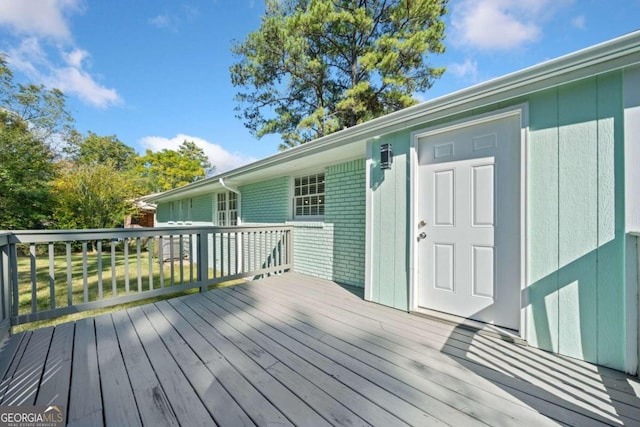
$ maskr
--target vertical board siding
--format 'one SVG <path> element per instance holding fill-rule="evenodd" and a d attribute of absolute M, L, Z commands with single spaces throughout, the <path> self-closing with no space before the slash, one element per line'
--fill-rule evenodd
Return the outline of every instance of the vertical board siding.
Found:
<path fill-rule="evenodd" d="M 554 352 L 558 352 L 558 173 L 558 142 L 557 121 L 558 117 L 557 90 L 551 90 L 534 96 L 530 100 L 530 128 L 528 148 L 528 223 L 529 227 L 527 235 L 529 260 L 528 271 L 528 291 L 529 309 L 527 313 L 528 340 L 531 345 Z"/>
<path fill-rule="evenodd" d="M 364 287 L 365 253 L 366 180 L 365 169 L 365 160 L 361 159 L 328 167 L 325 174 L 326 186 L 326 201 L 325 224 L 333 224 L 333 280 L 345 284 Z"/>
<path fill-rule="evenodd" d="M 625 366 L 626 317 L 625 306 L 625 233 L 624 182 L 625 178 L 624 161 L 624 134 L 622 77 L 621 73 L 613 73 L 597 77 L 598 117 L 598 243 L 598 269 L 597 284 L 598 318 L 597 323 L 598 345 L 597 363 L 621 369 Z"/>
<path fill-rule="evenodd" d="M 559 272 L 559 296 L 560 300 L 559 337 L 559 351 L 563 354 L 589 361 L 595 361 L 597 357 L 597 340 L 596 327 L 597 305 L 597 241 L 598 209 L 597 198 L 598 194 L 597 143 L 597 110 L 596 83 L 595 79 L 590 79 L 559 88 Z"/>
<path fill-rule="evenodd" d="M 409 282 L 408 262 L 409 258 L 409 243 L 408 230 L 410 210 L 409 195 L 408 158 L 410 139 L 409 132 L 400 132 L 383 137 L 373 144 L 373 164 L 369 186 L 373 192 L 371 212 L 372 216 L 372 272 L 372 301 L 403 310 L 409 310 L 408 294 Z M 393 163 L 391 168 L 383 171 L 379 168 L 380 156 L 380 146 L 384 143 L 391 143 L 393 148 Z"/>
<path fill-rule="evenodd" d="M 617 72 L 584 80 L 531 96 L 528 168 L 528 282 L 529 300 L 527 339 L 531 345 L 623 370 L 626 333 L 624 319 L 624 169 L 621 73 Z"/>
<path fill-rule="evenodd" d="M 290 181 L 289 177 L 281 177 L 270 180 L 243 186 L 238 189 L 242 195 L 242 219 L 244 223 L 282 223 L 286 221 L 290 218 L 289 205 Z"/>

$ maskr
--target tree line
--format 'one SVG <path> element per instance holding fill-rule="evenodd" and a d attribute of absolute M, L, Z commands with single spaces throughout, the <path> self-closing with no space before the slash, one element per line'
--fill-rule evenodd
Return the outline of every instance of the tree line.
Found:
<path fill-rule="evenodd" d="M 136 214 L 132 200 L 142 195 L 172 189 L 205 177 L 213 168 L 203 150 L 191 141 L 184 141 L 177 151 L 166 149 L 156 152 L 148 150 L 141 156 L 114 135 L 102 136 L 92 132 L 82 134 L 73 128 L 73 118 L 66 107 L 65 96 L 59 89 L 48 89 L 41 85 L 15 83 L 12 72 L 5 57 L 0 56 L 0 230 L 56 228 L 70 229 L 107 228 L 121 226 L 126 214 Z"/>

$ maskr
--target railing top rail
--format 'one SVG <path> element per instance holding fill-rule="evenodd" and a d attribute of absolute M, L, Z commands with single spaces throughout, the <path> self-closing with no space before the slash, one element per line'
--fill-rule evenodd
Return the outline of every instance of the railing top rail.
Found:
<path fill-rule="evenodd" d="M 61 241 L 102 240 L 132 237 L 150 237 L 183 234 L 197 234 L 201 232 L 212 233 L 241 232 L 267 231 L 284 230 L 293 230 L 293 226 L 281 224 L 281 225 L 241 226 L 222 227 L 208 226 L 185 226 L 146 228 L 91 229 L 73 230 L 20 230 L 12 231 L 7 234 L 0 234 L 0 243 L 3 235 L 8 239 L 10 243 L 31 243 Z"/>
<path fill-rule="evenodd" d="M 640 237 L 640 230 L 632 230 L 627 233 L 629 234 Z"/>

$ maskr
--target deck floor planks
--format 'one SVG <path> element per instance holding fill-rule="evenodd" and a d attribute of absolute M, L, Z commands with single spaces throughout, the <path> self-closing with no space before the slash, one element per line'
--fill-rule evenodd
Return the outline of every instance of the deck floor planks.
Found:
<path fill-rule="evenodd" d="M 149 320 L 158 333 L 165 345 L 192 386 L 218 425 L 248 426 L 254 424 L 211 372 L 191 349 L 188 344 L 179 334 L 162 314 L 155 305 L 151 304 L 142 307 Z"/>
<path fill-rule="evenodd" d="M 214 424 L 213 419 L 166 348 L 140 307 L 136 307 L 126 310 L 138 335 L 156 375 L 162 386 L 177 418 L 181 426 L 210 426 Z"/>
<path fill-rule="evenodd" d="M 245 284 L 166 301 L 13 336 L 0 353 L 0 369 L 5 372 L 0 385 L 0 402 L 6 403 L 67 405 L 69 425 L 234 425 L 298 424 L 369 425 L 432 424 L 545 425 L 554 424 L 586 426 L 640 424 L 640 401 L 635 390 L 640 382 L 617 371 L 503 341 L 497 336 L 479 334 L 468 329 L 364 302 L 358 290 L 344 288 L 326 280 L 289 273 Z"/>
<path fill-rule="evenodd" d="M 53 328 L 49 327 L 33 331 L 26 347 L 23 355 L 15 371 L 2 401 L 2 405 L 34 405 L 50 345 L 53 334 Z"/>
<path fill-rule="evenodd" d="M 317 289 L 304 289 L 305 293 L 299 293 L 299 286 L 281 287 L 281 281 L 275 282 L 272 287 L 270 283 L 259 282 L 255 284 L 242 285 L 239 289 L 252 289 L 252 286 L 266 286 L 261 289 L 271 295 L 275 293 L 281 294 L 300 304 L 307 303 L 314 311 L 325 316 L 346 319 L 357 325 L 369 325 L 375 335 L 384 335 L 387 331 L 398 337 L 405 337 L 408 347 L 417 350 L 432 349 L 430 356 L 437 359 L 438 344 L 447 347 L 447 340 L 432 335 L 427 339 L 421 342 L 414 333 L 407 332 L 405 328 L 395 327 L 386 321 L 388 316 L 381 317 L 382 313 L 378 313 L 376 319 L 362 315 L 351 313 L 352 306 L 347 304 L 343 311 L 338 310 L 340 305 L 335 298 L 318 298 Z M 528 382 L 503 375 L 499 375 L 497 378 L 508 383 L 512 387 L 516 387 L 516 394 L 521 393 L 521 389 L 525 389 L 524 395 L 532 391 L 538 394 L 540 398 L 553 399 L 557 396 L 544 392 L 540 392 L 541 388 L 532 388 Z M 451 348 L 444 350 L 463 360 L 467 359 L 466 349 Z M 574 420 L 573 412 L 564 415 L 564 422 L 571 424 L 580 424 L 589 420 L 578 416 L 578 421 Z M 599 414 L 589 414 L 602 422 L 611 422 L 613 416 L 605 411 Z M 565 405 L 572 411 L 580 411 L 580 405 L 585 403 L 577 399 L 574 403 Z M 492 378 L 496 378 L 490 370 L 479 363 L 478 370 Z M 552 401 L 550 407 L 557 416 L 557 401 Z M 403 314 L 409 317 L 415 317 L 405 313 L 401 313 L 394 310 L 389 310 L 394 314 Z M 511 347 L 517 347 L 510 343 L 499 343 Z M 380 319 L 384 319 L 384 331 L 382 328 L 382 324 Z M 324 310 L 319 307 L 324 306 L 330 308 Z M 487 352 L 480 352 L 486 358 Z M 521 371 L 522 375 L 526 375 L 526 371 Z M 559 403 L 564 403 L 561 398 Z M 432 322 L 426 321 L 427 325 Z"/>
<path fill-rule="evenodd" d="M 357 361 L 342 357 L 334 352 L 330 351 L 326 352 L 321 343 L 313 340 L 306 340 L 301 336 L 302 342 L 291 337 L 287 333 L 296 334 L 283 324 L 279 324 L 277 328 L 261 321 L 256 327 L 260 331 L 274 340 L 281 343 L 311 363 L 330 374 L 364 394 L 372 401 L 382 408 L 395 413 L 403 421 L 412 425 L 433 425 L 444 424 L 441 420 L 406 401 L 401 396 L 411 399 L 429 398 L 416 390 L 407 390 L 403 384 L 392 379 L 381 372 L 361 366 Z M 476 421 L 444 405 L 439 405 L 437 401 L 432 401 L 433 409 L 444 411 L 454 418 L 464 419 L 468 423 Z M 221 307 L 225 305 L 219 301 L 214 302 L 216 296 L 211 296 L 210 303 L 206 307 L 216 310 L 211 304 Z M 240 316 L 249 321 L 241 310 L 234 309 L 227 305 L 230 314 L 234 311 Z M 198 303 L 203 304 L 200 299 Z"/>
<path fill-rule="evenodd" d="M 329 310 L 318 312 L 331 316 L 336 308 L 343 308 L 341 316 L 350 319 L 356 324 L 368 323 L 374 327 L 380 327 L 380 316 L 384 315 L 384 325 L 386 329 L 407 338 L 411 346 L 417 350 L 429 347 L 455 357 L 467 364 L 472 363 L 480 370 L 486 373 L 485 366 L 502 373 L 500 381 L 505 381 L 520 392 L 529 393 L 548 400 L 555 406 L 559 405 L 576 412 L 585 412 L 590 416 L 603 422 L 610 422 L 618 416 L 616 411 L 632 415 L 631 422 L 637 417 L 638 401 L 637 397 L 630 398 L 635 404 L 626 402 L 607 405 L 609 394 L 617 395 L 618 390 L 608 390 L 604 392 L 602 384 L 598 385 L 600 390 L 588 387 L 582 382 L 567 384 L 568 378 L 562 371 L 556 376 L 548 375 L 547 369 L 537 369 L 530 363 L 527 351 L 532 349 L 504 342 L 495 338 L 480 336 L 466 344 L 462 341 L 447 339 L 445 334 L 417 328 L 414 323 L 423 324 L 425 329 L 438 328 L 440 322 L 429 321 L 425 322 L 422 318 L 393 310 L 388 314 L 384 313 L 386 308 L 368 304 L 362 308 L 362 314 L 353 313 L 353 304 L 339 302 L 337 298 L 319 297 L 324 288 L 312 287 L 306 295 L 299 294 L 295 286 L 283 287 L 281 282 L 274 282 L 273 286 L 269 286 L 269 292 L 281 291 L 298 301 L 307 299 L 310 304 L 328 306 Z M 487 341 L 492 341 L 493 347 L 482 344 Z M 524 351 L 524 355 L 515 354 L 515 350 Z M 546 356 L 553 359 L 560 356 L 550 354 Z M 373 315 L 369 310 L 377 310 Z M 622 415 L 621 420 L 627 419 Z M 343 290 L 343 294 L 349 294 Z M 516 378 L 515 382 L 510 378 Z"/>
<path fill-rule="evenodd" d="M 73 346 L 75 327 L 75 323 L 70 322 L 56 326 L 53 335 L 49 352 L 37 397 L 36 404 L 41 405 L 67 406 L 69 395 L 71 377 Z"/>
<path fill-rule="evenodd" d="M 210 325 L 216 330 L 219 337 L 216 347 L 235 368 L 258 390 L 267 397 L 270 402 L 281 411 L 284 416 L 294 425 L 308 423 L 312 425 L 327 425 L 328 423 L 323 419 L 297 396 L 270 375 L 266 368 L 280 362 L 266 352 L 238 334 L 229 333 L 229 327 L 223 322 L 215 322 Z M 206 316 L 193 298 L 185 298 L 184 303 L 200 317 Z M 250 358 L 244 350 L 252 352 L 256 358 Z M 203 295 L 195 295 L 198 300 Z"/>
<path fill-rule="evenodd" d="M 554 423 L 526 407 L 513 404 L 520 402 L 515 399 L 508 400 L 486 391 L 486 384 L 482 387 L 463 381 L 455 376 L 445 375 L 439 371 L 410 359 L 403 354 L 393 353 L 385 348 L 367 343 L 362 337 L 364 331 L 350 332 L 348 325 L 327 321 L 324 317 L 313 319 L 314 326 L 309 325 L 304 313 L 283 309 L 280 300 L 256 303 L 241 290 L 227 290 L 227 295 L 251 305 L 255 304 L 256 309 L 268 316 L 273 316 L 290 324 L 310 336 L 319 335 L 321 341 L 346 354 L 352 354 L 360 360 L 387 373 L 393 373 L 401 380 L 423 391 L 427 391 L 435 397 L 458 407 L 461 412 L 478 412 L 477 416 L 484 420 L 494 420 L 499 419 L 501 424 L 510 424 L 515 425 L 524 422 L 541 426 Z M 468 376 L 468 372 L 461 372 L 460 377 Z M 486 412 L 486 407 L 493 409 Z"/>
<path fill-rule="evenodd" d="M 103 425 L 102 398 L 98 365 L 94 318 L 77 320 L 74 341 L 72 371 L 68 413 L 68 425 Z"/>
<path fill-rule="evenodd" d="M 290 365 L 296 363 L 291 361 L 292 356 L 280 350 L 274 350 L 278 344 L 270 343 L 265 339 L 257 339 L 253 336 L 245 335 L 263 350 L 277 358 L 278 362 L 265 367 L 267 371 L 308 405 L 317 411 L 328 422 L 335 425 L 366 425 L 365 421 L 348 408 L 353 401 L 347 398 L 343 400 L 338 397 L 345 397 L 340 393 L 334 398 L 327 392 L 336 390 L 326 386 L 328 377 L 318 383 L 318 379 L 316 375 L 313 382 L 296 372 Z M 250 357 L 255 357 L 255 349 L 249 349 L 245 354 Z M 184 301 L 189 305 L 194 303 L 196 299 Z M 224 320 L 217 319 L 212 323 L 217 325 Z M 205 316 L 210 319 L 216 319 L 210 315 Z M 308 367 L 304 371 L 308 371 Z"/>
<path fill-rule="evenodd" d="M 557 385 L 556 390 L 561 390 L 570 402 L 596 407 L 601 405 L 602 401 L 613 401 L 613 411 L 632 420 L 640 421 L 640 412 L 638 408 L 638 399 L 629 387 L 625 391 L 617 389 L 628 379 L 623 373 L 550 353 L 537 349 L 520 345 L 511 345 L 495 337 L 477 334 L 462 328 L 456 328 L 451 332 L 452 327 L 444 323 L 431 321 L 426 323 L 419 317 L 411 315 L 395 310 L 385 313 L 386 308 L 373 304 L 367 304 L 362 307 L 362 315 L 369 315 L 373 319 L 382 314 L 390 321 L 385 323 L 393 324 L 399 329 L 412 331 L 414 334 L 428 337 L 431 342 L 438 343 L 439 339 L 433 335 L 424 335 L 425 327 L 441 337 L 446 338 L 443 342 L 445 349 L 467 350 L 472 356 L 479 354 L 496 358 L 490 361 L 493 369 L 500 370 L 501 366 L 510 366 L 504 374 L 520 376 L 524 375 L 523 379 L 543 388 L 552 388 Z M 319 292 L 327 292 L 339 290 L 337 286 L 319 286 L 309 290 L 317 298 Z M 536 372 L 536 377 L 527 376 L 529 372 Z M 294 287 L 288 287 L 286 291 L 296 291 Z M 325 297 L 321 301 L 336 301 Z M 353 309 L 351 304 L 347 309 Z"/>
<path fill-rule="evenodd" d="M 126 370 L 137 405 L 140 417 L 143 425 L 158 426 L 169 426 L 174 427 L 180 425 L 166 395 L 155 374 L 137 334 L 126 311 L 120 311 L 111 314 L 113 321 Z"/>
<path fill-rule="evenodd" d="M 142 426 L 141 420 L 119 345 L 111 315 L 106 314 L 95 318 L 95 323 L 98 361 L 104 408 L 105 426 Z"/>
<path fill-rule="evenodd" d="M 193 350 L 205 363 L 207 367 L 255 423 L 259 425 L 285 425 L 290 424 L 286 417 L 242 375 L 236 369 L 225 357 L 220 351 L 224 349 L 224 342 L 217 332 L 179 300 L 157 302 L 157 307 L 183 337 L 187 337 L 189 344 Z"/>
<path fill-rule="evenodd" d="M 332 376 L 327 374 L 308 362 L 296 355 L 302 367 L 301 371 L 316 384 L 323 389 L 331 392 L 332 395 L 357 413 L 362 417 L 374 424 L 389 425 L 398 425 L 400 420 L 350 389 Z M 203 313 L 209 322 L 215 323 L 215 317 Z M 211 323 L 207 323 L 200 329 L 207 331 L 211 327 Z M 281 360 L 285 360 L 288 365 L 292 367 L 292 363 L 283 356 L 281 356 Z M 178 302 L 171 301 L 175 304 Z"/>

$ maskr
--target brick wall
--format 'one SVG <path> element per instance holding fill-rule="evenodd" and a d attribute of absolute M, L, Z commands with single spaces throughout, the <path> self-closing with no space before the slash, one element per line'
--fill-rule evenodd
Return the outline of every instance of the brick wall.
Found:
<path fill-rule="evenodd" d="M 358 286 L 364 286 L 365 276 L 365 249 L 366 187 L 365 159 L 353 161 L 331 166 L 326 169 L 326 192 L 325 223 L 333 225 L 333 280 L 341 283 Z"/>
<path fill-rule="evenodd" d="M 289 211 L 290 177 L 280 177 L 266 181 L 247 185 L 238 188 L 242 195 L 242 221 L 245 223 L 283 223 L 288 220 L 290 216 Z"/>

